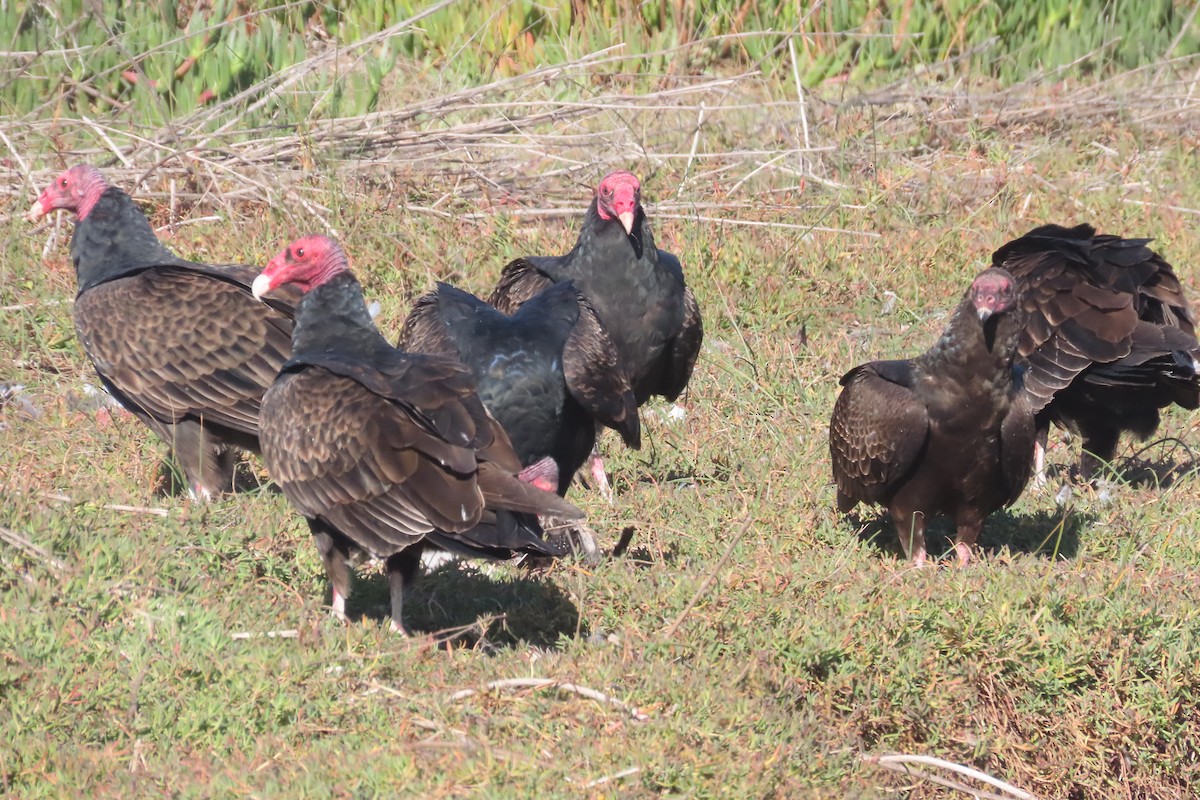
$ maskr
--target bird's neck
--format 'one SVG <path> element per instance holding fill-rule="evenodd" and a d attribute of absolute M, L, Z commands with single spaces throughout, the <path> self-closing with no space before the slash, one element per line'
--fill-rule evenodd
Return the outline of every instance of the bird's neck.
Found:
<path fill-rule="evenodd" d="M 186 263 L 172 254 L 157 238 L 146 217 L 123 190 L 111 186 L 104 190 L 90 207 L 79 216 L 71 243 L 71 255 L 76 269 L 78 286 L 81 291 L 108 280 L 137 272 L 150 267 Z"/>
<path fill-rule="evenodd" d="M 585 216 L 584 223 L 573 251 L 574 256 L 594 248 L 614 254 L 627 254 L 630 264 L 639 264 L 651 271 L 657 262 L 657 254 L 650 228 L 645 219 L 643 210 L 639 207 L 636 213 L 631 233 L 626 233 L 619 219 L 604 219 L 600 215 L 596 201 L 594 199 Z"/>
<path fill-rule="evenodd" d="M 1017 315 L 1010 313 L 996 314 L 981 324 L 972 304 L 965 302 L 958 307 L 942 335 L 928 351 L 913 361 L 918 374 L 939 375 L 961 387 L 968 394 L 975 390 L 990 392 L 1012 392 L 1016 379 L 1013 367 L 1021 325 Z"/>
<path fill-rule="evenodd" d="M 370 353 L 381 348 L 392 349 L 373 323 L 363 297 L 360 284 L 351 272 L 342 272 L 306 293 L 296 308 L 293 336 L 293 357 L 330 352 L 359 352 Z"/>

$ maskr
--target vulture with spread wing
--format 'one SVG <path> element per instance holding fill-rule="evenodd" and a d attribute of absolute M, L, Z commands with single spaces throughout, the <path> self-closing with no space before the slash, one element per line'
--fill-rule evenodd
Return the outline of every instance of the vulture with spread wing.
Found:
<path fill-rule="evenodd" d="M 938 341 L 925 354 L 909 360 L 879 361 L 860 365 L 841 378 L 842 390 L 835 405 L 828 433 L 839 512 L 846 513 L 862 502 L 886 506 L 904 551 L 920 566 L 926 558 L 924 531 L 928 518 L 941 514 L 953 517 L 957 529 L 955 546 L 960 563 L 966 564 L 987 515 L 1017 500 L 1031 473 L 1034 436 L 1033 414 L 1015 361 L 1023 324 L 1014 277 L 1002 270 L 990 269 L 977 276 Z"/>
<path fill-rule="evenodd" d="M 290 502 L 307 518 L 332 586 L 333 609 L 341 617 L 350 591 L 349 561 L 352 551 L 364 551 L 384 560 L 390 586 L 392 628 L 403 633 L 401 613 L 403 588 L 416 575 L 423 547 L 428 544 L 471 557 L 508 558 L 515 554 L 562 555 L 542 539 L 535 514 L 580 518 L 576 507 L 517 478 L 522 466 L 505 432 L 479 401 L 471 371 L 456 359 L 399 351 L 388 344 L 373 324 L 342 247 L 323 236 L 306 236 L 285 247 L 252 284 L 258 298 L 282 285 L 295 284 L 305 293 L 296 310 L 292 356 L 264 398 L 261 420 L 262 451 L 268 470 Z"/>
<path fill-rule="evenodd" d="M 289 355 L 296 294 L 283 294 L 267 304 L 256 302 L 249 288 L 258 268 L 242 266 L 215 266 L 179 259 L 160 243 L 146 218 L 126 192 L 112 185 L 92 166 L 78 165 L 63 172 L 38 198 L 27 216 L 32 221 L 59 208 L 75 213 L 77 221 L 69 248 L 79 282 L 73 315 L 79 340 L 109 393 L 170 445 L 193 497 L 206 498 L 232 488 L 236 448 L 258 451 L 258 423 L 262 396 Z"/>
<path fill-rule="evenodd" d="M 674 401 L 686 388 L 701 347 L 703 332 L 701 314 L 692 291 L 686 286 L 680 261 L 673 255 L 656 247 L 640 198 L 640 181 L 629 171 L 615 171 L 603 178 L 585 215 L 577 242 L 569 253 L 559 256 L 531 256 L 508 263 L 488 302 L 509 315 L 548 286 L 570 280 L 591 305 L 612 342 L 631 384 L 639 407 L 655 394 Z M 603 475 L 597 463 L 597 479 Z"/>
<path fill-rule="evenodd" d="M 1020 354 L 1029 362 L 1024 381 L 1037 417 L 1038 439 L 1036 466 L 1039 481 L 1044 479 L 1044 448 L 1049 425 L 1053 421 L 1082 437 L 1081 476 L 1092 479 L 1100 465 L 1113 459 L 1121 432 L 1127 431 L 1144 440 L 1158 428 L 1161 409 L 1173 404 L 1194 410 L 1200 402 L 1197 356 L 1200 350 L 1195 334 L 1193 314 L 1171 265 L 1147 246 L 1148 240 L 1097 234 L 1088 224 L 1068 229 L 1046 224 L 999 248 L 993 256 L 993 264 L 1010 272 L 1017 279 L 1028 320 L 1020 342 Z"/>
<path fill-rule="evenodd" d="M 464 291 L 440 282 L 435 290 L 419 299 L 407 320 L 398 346 L 403 350 L 441 355 L 461 360 L 474 374 L 481 400 L 506 431 L 523 466 L 530 468 L 549 456 L 556 467 L 554 485 L 546 486 L 564 496 L 576 471 L 584 463 L 594 444 L 597 423 L 617 430 L 629 447 L 641 446 L 638 411 L 629 380 L 622 369 L 611 340 L 589 304 L 569 280 L 549 286 L 508 315 Z"/>

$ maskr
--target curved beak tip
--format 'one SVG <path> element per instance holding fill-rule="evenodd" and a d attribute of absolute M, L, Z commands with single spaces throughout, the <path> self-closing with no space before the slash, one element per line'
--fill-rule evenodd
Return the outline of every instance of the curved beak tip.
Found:
<path fill-rule="evenodd" d="M 263 295 L 272 290 L 270 277 L 265 272 L 257 276 L 252 283 L 251 288 L 252 295 L 257 299 L 261 301 Z"/>
<path fill-rule="evenodd" d="M 978 317 L 981 323 L 987 321 L 991 317 L 993 312 L 990 308 L 982 307 L 977 309 Z"/>
<path fill-rule="evenodd" d="M 30 222 L 37 222 L 46 213 L 43 209 L 41 202 L 39 201 L 35 201 L 25 216 L 25 219 Z"/>

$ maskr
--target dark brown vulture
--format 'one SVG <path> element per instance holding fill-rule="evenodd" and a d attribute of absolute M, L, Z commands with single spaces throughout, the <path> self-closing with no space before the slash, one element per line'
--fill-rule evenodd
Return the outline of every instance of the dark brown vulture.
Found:
<path fill-rule="evenodd" d="M 1016 350 L 1023 326 L 1014 278 L 1004 270 L 990 269 L 977 276 L 936 344 L 916 359 L 872 362 L 856 367 L 841 378 L 842 390 L 834 408 L 828 435 L 839 511 L 846 513 L 862 502 L 886 506 L 904 551 L 920 566 L 926 558 L 924 534 L 927 519 L 941 513 L 953 517 L 957 529 L 955 546 L 960 563 L 966 564 L 986 516 L 1018 499 L 1031 473 L 1035 423 L 1027 395 L 1022 390 Z"/>
<path fill-rule="evenodd" d="M 616 429 L 629 447 L 640 447 L 640 427 L 636 401 L 613 345 L 589 304 L 579 294 L 570 280 L 552 285 L 530 299 L 509 317 L 473 295 L 443 283 L 418 300 L 406 323 L 398 346 L 405 351 L 429 353 L 459 359 L 472 370 L 482 402 L 505 429 L 523 466 L 530 467 L 548 456 L 556 464 L 557 485 L 548 487 L 564 496 L 576 471 L 584 463 L 594 444 L 597 423 Z"/>
<path fill-rule="evenodd" d="M 1099 235 L 1088 224 L 1069 229 L 1046 224 L 999 248 L 993 256 L 993 264 L 1009 271 L 1017 279 L 1028 321 L 1020 343 L 1020 354 L 1029 361 L 1024 381 L 1037 417 L 1038 439 L 1036 466 L 1039 483 L 1044 479 L 1044 446 L 1051 421 L 1082 437 L 1080 472 L 1084 479 L 1092 479 L 1100 465 L 1113 459 L 1121 432 L 1127 431 L 1144 440 L 1158 428 L 1160 409 L 1175 404 L 1194 410 L 1200 403 L 1196 356 L 1200 354 L 1192 312 L 1170 264 L 1145 245 L 1151 240 Z"/>
<path fill-rule="evenodd" d="M 585 215 L 577 242 L 570 252 L 561 256 L 533 256 L 515 260 L 506 266 L 488 302 L 509 315 L 548 286 L 569 279 L 589 301 L 615 345 L 623 368 L 629 376 L 639 407 L 655 394 L 674 401 L 687 387 L 704 335 L 700 310 L 690 289 L 686 285 L 679 259 L 656 246 L 640 200 L 640 182 L 631 172 L 615 171 L 603 178 Z M 604 474 L 596 462 L 597 479 Z"/>
<path fill-rule="evenodd" d="M 515 554 L 562 555 L 542 540 L 535 514 L 580 518 L 577 508 L 516 478 L 522 466 L 502 428 L 487 412 L 476 393 L 472 373 L 456 359 L 402 352 L 390 346 L 375 328 L 341 246 L 323 236 L 307 236 L 292 243 L 274 258 L 252 285 L 256 297 L 291 283 L 306 293 L 296 309 L 292 356 L 262 401 L 261 434 L 264 462 L 287 498 L 307 518 L 332 586 L 333 612 L 342 617 L 350 590 L 349 559 L 353 549 L 385 560 L 390 587 L 392 628 L 403 633 L 401 610 L 404 585 L 415 577 L 426 543 L 472 557 L 508 558 Z"/>
<path fill-rule="evenodd" d="M 258 268 L 242 266 L 213 266 L 179 259 L 159 242 L 145 216 L 123 190 L 108 184 L 97 168 L 80 164 L 62 173 L 38 198 L 27 216 L 33 221 L 55 209 L 71 210 L 78 217 L 70 247 L 79 285 L 73 311 L 77 335 L 106 389 L 127 409 L 170 444 L 192 496 L 205 499 L 232 488 L 235 448 L 258 451 L 258 422 L 262 396 L 289 355 L 295 293 L 275 298 L 267 305 L 255 301 L 249 288 Z"/>

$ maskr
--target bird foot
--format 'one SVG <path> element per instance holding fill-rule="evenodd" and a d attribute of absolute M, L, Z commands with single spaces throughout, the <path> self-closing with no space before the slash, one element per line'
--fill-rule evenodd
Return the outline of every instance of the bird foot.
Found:
<path fill-rule="evenodd" d="M 394 619 L 391 619 L 389 625 L 390 631 L 397 635 L 408 639 L 411 635 L 402 624 Z"/>
<path fill-rule="evenodd" d="M 188 490 L 189 497 L 192 501 L 208 503 L 212 501 L 213 497 L 213 492 L 199 483 L 195 483 L 190 486 Z"/>
<path fill-rule="evenodd" d="M 972 551 L 970 546 L 963 542 L 956 542 L 955 547 L 956 554 L 958 558 L 959 566 L 964 567 L 972 560 Z"/>
<path fill-rule="evenodd" d="M 923 567 L 925 565 L 927 558 L 927 553 L 924 547 L 920 547 L 914 552 L 912 558 L 914 567 L 919 568 Z"/>
<path fill-rule="evenodd" d="M 565 520 L 561 518 L 548 515 L 540 518 L 545 534 L 545 540 L 564 554 L 573 554 L 586 565 L 594 566 L 600 562 L 603 554 L 596 543 L 596 538 L 592 529 L 576 520 Z M 521 556 L 518 564 L 526 569 L 537 570 L 548 568 L 555 559 L 549 556 L 538 556 L 528 554 Z"/>

